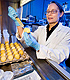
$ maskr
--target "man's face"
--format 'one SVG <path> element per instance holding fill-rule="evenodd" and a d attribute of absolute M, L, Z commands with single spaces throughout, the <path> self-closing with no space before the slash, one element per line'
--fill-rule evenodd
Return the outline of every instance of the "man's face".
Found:
<path fill-rule="evenodd" d="M 46 17 L 47 17 L 47 21 L 50 23 L 53 23 L 58 22 L 61 15 L 61 13 L 59 11 L 58 7 L 55 3 L 51 3 L 48 7 Z"/>

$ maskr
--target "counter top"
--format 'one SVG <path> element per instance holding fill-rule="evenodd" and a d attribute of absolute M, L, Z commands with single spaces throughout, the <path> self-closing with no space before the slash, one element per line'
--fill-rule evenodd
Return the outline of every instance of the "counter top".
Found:
<path fill-rule="evenodd" d="M 51 80 L 64 80 L 52 67 L 48 64 L 49 63 L 45 61 L 47 60 L 37 59 L 36 55 L 35 50 L 34 50 L 30 48 L 27 48 L 25 49 L 27 53 L 28 53 L 31 58 L 31 59 L 37 68 L 40 72 L 40 76 L 41 74 L 45 79 L 43 80 L 47 79 L 45 80 L 49 80 L 46 78 L 49 78 Z"/>

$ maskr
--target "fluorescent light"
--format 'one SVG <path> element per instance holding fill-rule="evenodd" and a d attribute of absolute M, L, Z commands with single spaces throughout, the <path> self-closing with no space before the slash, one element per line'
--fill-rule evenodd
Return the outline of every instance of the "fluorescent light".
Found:
<path fill-rule="evenodd" d="M 29 2 L 30 1 L 32 0 L 21 0 L 20 2 L 20 6 L 22 6 Z"/>

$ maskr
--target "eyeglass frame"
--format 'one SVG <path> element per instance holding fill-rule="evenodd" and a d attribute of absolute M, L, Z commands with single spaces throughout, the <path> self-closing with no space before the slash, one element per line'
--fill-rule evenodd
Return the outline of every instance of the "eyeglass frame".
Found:
<path fill-rule="evenodd" d="M 55 14 L 60 11 L 58 10 L 53 9 L 54 10 L 48 11 L 48 14 L 46 10 L 46 15 L 48 15 L 51 11 L 51 14 Z M 55 10 L 55 12 L 53 11 Z"/>

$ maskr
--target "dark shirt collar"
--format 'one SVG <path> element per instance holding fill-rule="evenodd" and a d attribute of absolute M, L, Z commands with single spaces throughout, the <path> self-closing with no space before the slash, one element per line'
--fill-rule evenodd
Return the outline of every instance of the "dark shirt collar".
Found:
<path fill-rule="evenodd" d="M 59 22 L 54 26 L 52 27 L 50 31 L 49 30 L 49 23 L 47 26 L 47 36 L 46 41 L 48 38 L 58 25 L 59 23 Z"/>
<path fill-rule="evenodd" d="M 52 27 L 50 31 L 53 30 L 58 26 L 59 22 L 54 26 Z M 48 23 L 47 28 L 49 31 L 49 25 Z"/>

